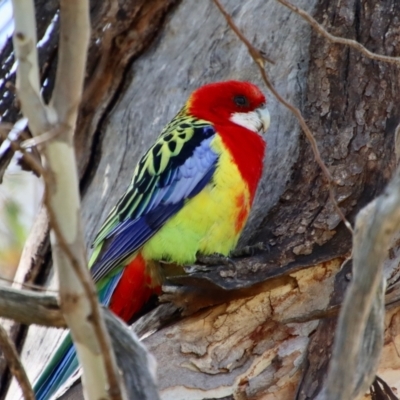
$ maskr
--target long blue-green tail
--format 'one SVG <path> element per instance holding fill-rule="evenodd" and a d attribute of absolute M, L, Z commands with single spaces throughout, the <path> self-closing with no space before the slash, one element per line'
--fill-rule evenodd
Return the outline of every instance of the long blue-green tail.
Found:
<path fill-rule="evenodd" d="M 56 351 L 49 363 L 34 385 L 34 390 L 37 400 L 49 400 L 71 376 L 78 369 L 79 365 L 75 349 L 70 334 L 68 334 Z M 98 284 L 99 289 L 98 293 L 100 302 L 105 305 L 109 304 L 113 292 L 122 274 L 122 271 L 112 277 L 112 278 Z"/>
<path fill-rule="evenodd" d="M 64 340 L 40 377 L 34 385 L 34 390 L 37 400 L 48 400 L 67 380 L 78 368 L 79 366 L 75 350 L 70 335 L 68 335 Z"/>

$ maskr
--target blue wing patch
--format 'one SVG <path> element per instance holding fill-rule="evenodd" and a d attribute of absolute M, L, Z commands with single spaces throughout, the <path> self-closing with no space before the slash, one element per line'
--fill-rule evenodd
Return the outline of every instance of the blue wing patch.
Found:
<path fill-rule="evenodd" d="M 184 206 L 185 202 L 199 193 L 211 180 L 216 168 L 218 160 L 218 154 L 212 149 L 210 145 L 215 136 L 215 129 L 201 120 L 197 125 L 189 125 L 185 121 L 184 132 L 191 132 L 185 144 L 175 156 L 172 151 L 166 155 L 162 153 L 163 147 L 159 146 L 161 140 L 165 140 L 165 136 L 172 135 L 171 131 L 167 131 L 145 155 L 140 162 L 128 191 L 113 210 L 95 241 L 95 245 L 104 241 L 101 251 L 91 269 L 93 279 L 97 282 L 115 268 L 119 266 L 157 232 L 164 224 L 170 218 Z M 171 139 L 169 139 L 167 151 L 178 146 L 170 146 Z M 175 125 L 174 134 L 182 135 Z M 166 165 L 165 158 L 169 157 Z"/>

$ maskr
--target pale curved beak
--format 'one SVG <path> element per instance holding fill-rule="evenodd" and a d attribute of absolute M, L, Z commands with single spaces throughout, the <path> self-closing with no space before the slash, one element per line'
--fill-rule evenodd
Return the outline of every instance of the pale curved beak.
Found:
<path fill-rule="evenodd" d="M 259 117 L 262 124 L 259 131 L 261 131 L 261 133 L 265 133 L 268 129 L 270 125 L 270 114 L 266 106 L 265 106 L 258 108 L 255 110 L 257 113 Z"/>

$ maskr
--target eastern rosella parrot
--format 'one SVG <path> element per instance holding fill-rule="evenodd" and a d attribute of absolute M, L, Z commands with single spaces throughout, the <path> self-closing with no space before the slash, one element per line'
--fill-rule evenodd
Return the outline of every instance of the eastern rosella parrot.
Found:
<path fill-rule="evenodd" d="M 178 114 L 162 131 L 156 142 L 143 156 L 135 169 L 132 180 L 126 192 L 112 210 L 97 235 L 93 244 L 94 250 L 89 264 L 101 303 L 108 306 L 115 314 L 127 322 L 141 309 L 151 295 L 160 291 L 161 283 L 159 261 L 170 262 L 180 265 L 189 265 L 195 262 L 197 254 L 208 255 L 216 253 L 227 256 L 236 245 L 249 213 L 262 172 L 265 147 L 265 142 L 259 134 L 267 130 L 270 119 L 265 97 L 257 86 L 247 82 L 229 81 L 205 85 L 194 91 Z M 71 339 L 68 335 L 35 385 L 37 400 L 49 399 L 79 366 Z"/>

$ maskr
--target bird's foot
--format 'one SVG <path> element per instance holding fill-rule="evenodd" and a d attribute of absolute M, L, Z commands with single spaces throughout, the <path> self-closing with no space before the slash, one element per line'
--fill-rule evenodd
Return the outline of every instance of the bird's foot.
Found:
<path fill-rule="evenodd" d="M 227 267 L 220 270 L 220 276 L 228 278 L 236 278 L 237 274 L 237 267 L 235 261 L 228 257 L 217 253 L 212 254 L 207 256 L 200 254 L 197 255 L 197 261 L 203 265 L 212 266 L 223 265 Z"/>
<path fill-rule="evenodd" d="M 259 242 L 254 245 L 247 246 L 233 250 L 230 254 L 233 257 L 239 257 L 250 256 L 254 255 L 257 251 L 270 251 L 270 250 L 269 246 L 261 242 Z"/>
<path fill-rule="evenodd" d="M 197 261 L 202 264 L 210 266 L 223 265 L 229 266 L 235 268 L 236 270 L 236 265 L 234 261 L 231 258 L 218 253 L 213 253 L 215 254 L 207 255 L 197 254 Z"/>

